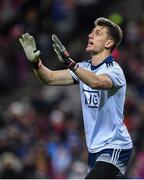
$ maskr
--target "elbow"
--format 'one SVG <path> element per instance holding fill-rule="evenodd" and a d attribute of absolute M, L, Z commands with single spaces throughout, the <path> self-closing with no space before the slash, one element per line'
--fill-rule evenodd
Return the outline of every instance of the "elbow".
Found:
<path fill-rule="evenodd" d="M 88 86 L 89 86 L 93 89 L 99 89 L 101 86 L 101 82 L 100 78 L 94 76 L 94 77 L 91 78 L 88 84 Z"/>
<path fill-rule="evenodd" d="M 39 79 L 40 84 L 42 85 L 46 85 L 46 82 L 41 79 Z"/>
<path fill-rule="evenodd" d="M 103 85 L 100 79 L 96 78 L 98 79 L 93 79 L 89 82 L 89 86 L 93 89 L 100 89 L 104 86 Z"/>
<path fill-rule="evenodd" d="M 93 82 L 88 85 L 93 89 L 105 89 L 103 90 L 107 89 L 111 89 L 113 86 L 113 84 L 111 83 L 104 83 L 106 84 L 99 82 Z"/>
<path fill-rule="evenodd" d="M 44 81 L 41 81 L 41 84 L 44 85 L 48 85 L 48 83 Z"/>
<path fill-rule="evenodd" d="M 98 89 L 99 87 L 99 83 L 94 82 L 90 82 L 89 85 L 92 89 Z"/>
<path fill-rule="evenodd" d="M 46 80 L 39 78 L 40 84 L 43 85 L 48 85 L 48 82 Z"/>
<path fill-rule="evenodd" d="M 52 83 L 44 80 L 40 82 L 42 83 L 42 85 L 48 86 L 52 85 Z"/>

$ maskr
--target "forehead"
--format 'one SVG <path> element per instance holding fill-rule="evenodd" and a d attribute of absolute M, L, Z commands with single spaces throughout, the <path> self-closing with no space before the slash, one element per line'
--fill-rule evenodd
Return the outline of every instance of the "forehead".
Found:
<path fill-rule="evenodd" d="M 95 31 L 108 32 L 108 28 L 106 26 L 102 26 L 96 25 L 98 26 L 95 26 L 93 30 Z"/>

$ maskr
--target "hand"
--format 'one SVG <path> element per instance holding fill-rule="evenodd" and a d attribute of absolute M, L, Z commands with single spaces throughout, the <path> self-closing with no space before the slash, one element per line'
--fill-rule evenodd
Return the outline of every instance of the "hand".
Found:
<path fill-rule="evenodd" d="M 53 33 L 52 38 L 54 51 L 55 51 L 57 55 L 59 60 L 60 60 L 60 62 L 64 63 L 68 61 L 69 55 L 65 48 L 60 41 L 58 37 L 54 34 Z"/>
<path fill-rule="evenodd" d="M 66 65 L 66 67 L 72 70 L 74 70 L 74 66 L 76 65 L 75 61 L 74 61 L 70 58 L 69 54 L 66 49 L 61 42 L 58 37 L 54 34 L 53 33 L 52 38 L 54 51 L 55 51 L 57 55 L 59 60 L 60 60 L 60 62 Z"/>
<path fill-rule="evenodd" d="M 19 38 L 19 40 L 24 50 L 25 54 L 27 58 L 31 63 L 36 62 L 39 60 L 40 52 L 41 51 L 37 50 L 35 40 L 33 36 L 29 35 L 29 33 L 25 33 L 24 35 L 23 33 L 21 38 Z"/>

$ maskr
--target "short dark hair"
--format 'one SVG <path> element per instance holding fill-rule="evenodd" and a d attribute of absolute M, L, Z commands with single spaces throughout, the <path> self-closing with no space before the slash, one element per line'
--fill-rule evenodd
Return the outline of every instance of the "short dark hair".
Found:
<path fill-rule="evenodd" d="M 103 26 L 107 27 L 109 34 L 112 38 L 114 42 L 114 44 L 111 49 L 111 51 L 119 45 L 122 39 L 123 35 L 122 29 L 116 24 L 110 20 L 106 18 L 102 17 L 101 17 L 97 19 L 96 19 L 94 23 L 96 27 L 97 26 Z"/>

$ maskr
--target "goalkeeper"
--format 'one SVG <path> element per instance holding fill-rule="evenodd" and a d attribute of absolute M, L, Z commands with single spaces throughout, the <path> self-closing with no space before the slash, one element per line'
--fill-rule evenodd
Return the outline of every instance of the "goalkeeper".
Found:
<path fill-rule="evenodd" d="M 84 122 L 85 133 L 88 152 L 88 173 L 85 179 L 102 179 L 109 178 L 113 179 L 124 175 L 132 152 L 132 142 L 126 127 L 123 122 L 124 117 L 123 113 L 126 89 L 126 80 L 122 69 L 114 59 L 111 54 L 114 48 L 118 46 L 122 38 L 122 31 L 119 26 L 118 26 L 108 19 L 104 18 L 97 18 L 94 23 L 94 27 L 88 38 L 88 44 L 85 50 L 91 55 L 91 59 L 77 63 L 70 58 L 69 54 L 56 35 L 52 35 L 53 47 L 61 63 L 65 65 L 65 70 L 59 70 L 53 71 L 44 66 L 40 58 L 40 51 L 37 50 L 35 41 L 33 37 L 27 33 L 22 35 L 22 36 L 19 40 L 23 48 L 29 62 L 30 62 L 35 73 L 42 83 L 50 86 L 59 85 L 68 85 L 79 84 Z"/>

